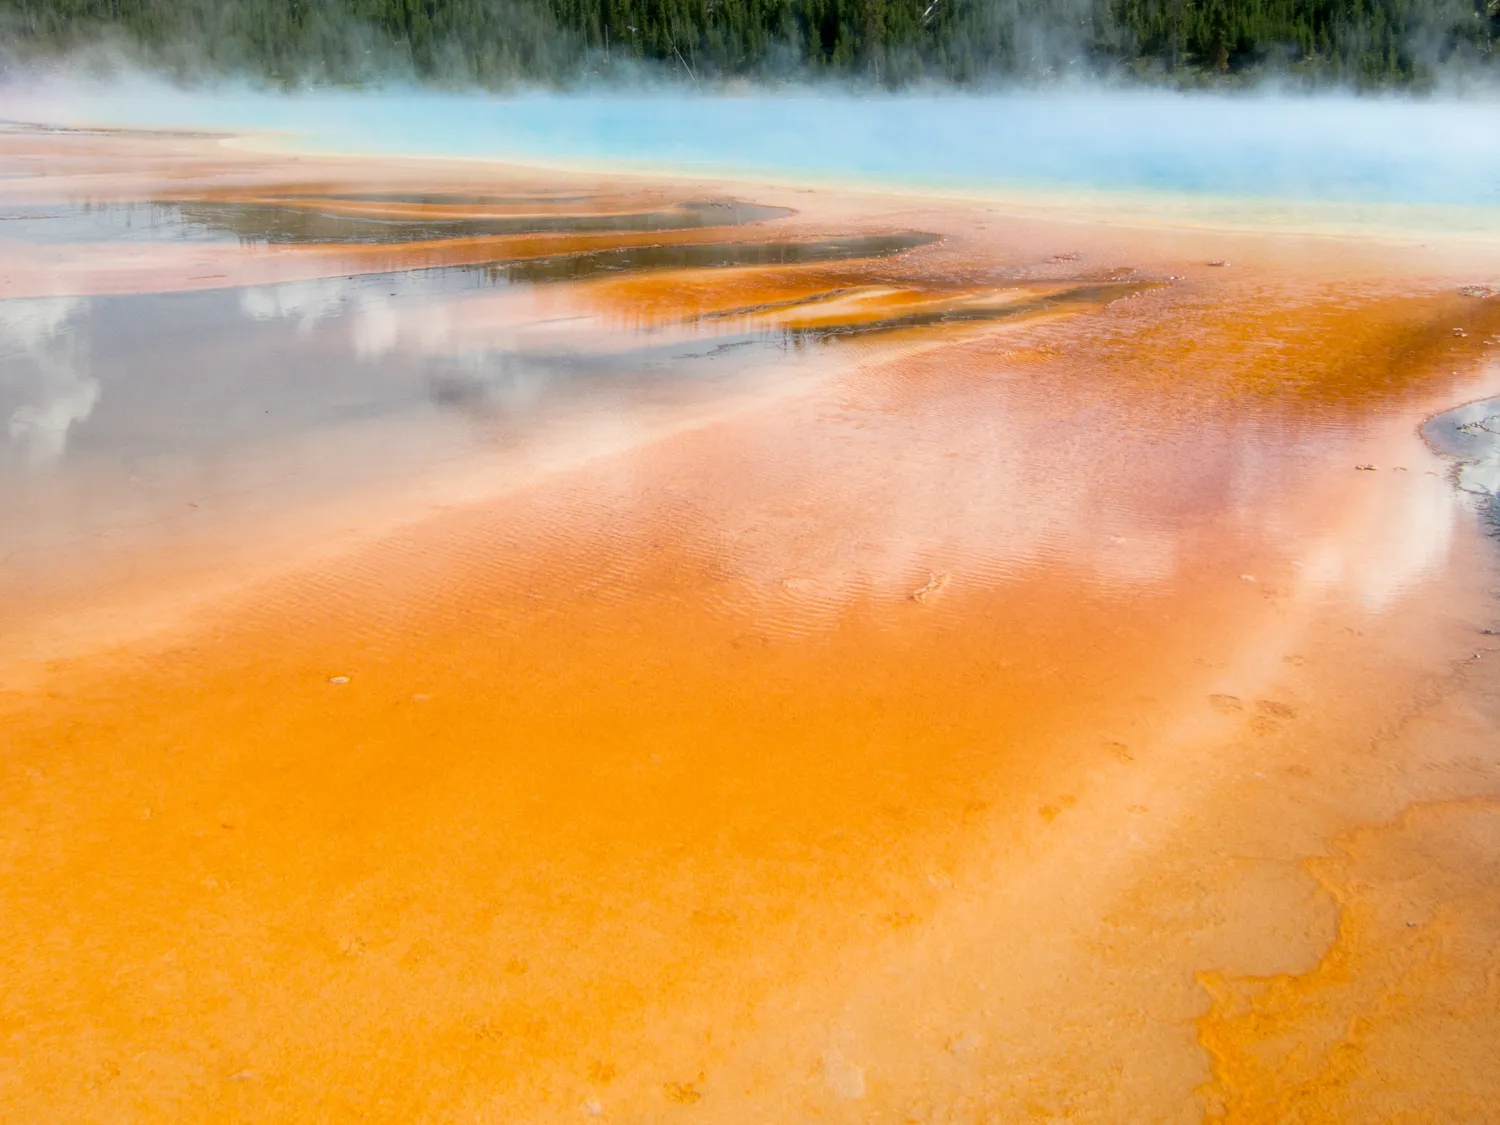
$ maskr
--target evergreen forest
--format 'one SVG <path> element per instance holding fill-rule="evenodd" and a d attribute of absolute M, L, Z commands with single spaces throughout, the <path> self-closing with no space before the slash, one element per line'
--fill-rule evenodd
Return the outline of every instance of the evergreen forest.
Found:
<path fill-rule="evenodd" d="M 500 88 L 519 83 L 577 84 L 599 79 L 653 77 L 695 87 L 830 78 L 892 88 L 932 82 L 970 86 L 1088 76 L 1187 85 L 1248 83 L 1272 75 L 1291 84 L 1425 87 L 1446 75 L 1493 76 L 1500 61 L 1500 0 L 0 0 L 0 65 L 89 51 L 95 59 L 121 58 L 190 79 L 216 74 L 248 75 L 276 84 L 367 84 L 405 77 L 436 84 Z"/>

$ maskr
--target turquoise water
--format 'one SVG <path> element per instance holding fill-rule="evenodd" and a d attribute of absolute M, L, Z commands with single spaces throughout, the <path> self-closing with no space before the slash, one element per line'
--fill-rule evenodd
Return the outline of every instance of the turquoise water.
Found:
<path fill-rule="evenodd" d="M 730 96 L 627 92 L 499 97 L 403 91 L 282 95 L 226 91 L 187 94 L 137 82 L 127 87 L 0 91 L 0 116 L 106 124 L 287 131 L 292 145 L 326 150 L 617 165 L 624 168 L 863 181 L 954 189 L 1007 187 L 1180 193 L 1299 200 L 1500 206 L 1500 102 L 1394 98 L 1181 95 L 1162 93 L 859 96 L 808 92 Z"/>

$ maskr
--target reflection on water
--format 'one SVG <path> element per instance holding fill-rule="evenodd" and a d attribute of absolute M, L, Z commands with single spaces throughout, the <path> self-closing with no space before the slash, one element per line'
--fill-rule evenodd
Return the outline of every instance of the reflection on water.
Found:
<path fill-rule="evenodd" d="M 101 385 L 90 375 L 86 343 L 76 333 L 79 321 L 87 320 L 90 303 L 88 298 L 66 297 L 0 302 L 0 416 L 8 415 L 8 434 L 19 458 L 31 466 L 53 464 L 64 455 L 72 426 L 88 418 L 98 401 Z M 13 405 L 4 400 L 14 395 L 24 400 Z"/>
<path fill-rule="evenodd" d="M 536 295 L 502 285 L 512 266 L 479 270 L 435 269 L 206 292 L 86 298 L 22 299 L 0 302 L 0 414 L 9 418 L 10 440 L 0 466 L 53 464 L 68 450 L 83 458 L 152 456 L 364 418 L 412 411 L 428 400 L 495 414 L 605 390 L 614 397 L 761 366 L 790 347 L 848 335 L 1035 315 L 1057 309 L 1097 307 L 1141 290 L 1139 285 L 1080 285 L 1034 296 L 1000 289 L 985 303 L 954 304 L 954 294 L 938 291 L 934 311 L 885 313 L 879 304 L 808 315 L 826 302 L 809 299 L 700 317 L 688 331 L 625 329 L 582 303 L 569 315 L 538 316 Z M 926 238 L 759 244 L 652 248 L 625 258 L 548 259 L 537 269 L 515 269 L 526 281 L 582 278 L 629 268 L 659 268 L 686 260 L 696 267 L 847 260 L 854 253 L 930 241 Z"/>
<path fill-rule="evenodd" d="M 588 197 L 564 197 L 546 200 L 399 194 L 321 196 L 273 193 L 250 199 L 158 200 L 139 203 L 72 203 L 9 205 L 0 210 L 0 237 L 36 243 L 141 241 L 175 241 L 310 244 L 388 244 L 555 233 L 664 232 L 740 226 L 789 216 L 789 209 L 731 201 L 686 201 L 661 210 L 617 213 L 566 212 L 495 213 L 491 211 L 588 201 Z M 388 210 L 391 204 L 410 203 L 419 217 L 334 209 L 335 204 L 371 204 Z"/>
<path fill-rule="evenodd" d="M 224 234 L 183 222 L 178 208 L 170 204 L 148 203 L 109 203 L 99 204 L 58 202 L 46 204 L 23 204 L 7 203 L 0 207 L 0 239 L 30 244 L 109 243 L 211 242 L 226 241 Z"/>
<path fill-rule="evenodd" d="M 940 241 L 938 235 L 916 232 L 888 235 L 858 236 L 810 241 L 749 241 L 718 243 L 694 243 L 606 249 L 482 266 L 490 275 L 519 283 L 578 281 L 602 274 L 641 270 L 670 269 L 714 269 L 735 266 L 779 266 L 889 257 Z"/>
<path fill-rule="evenodd" d="M 767 238 L 603 248 L 472 267 L 432 268 L 199 292 L 0 301 L 0 415 L 9 421 L 0 457 L 4 550 L 37 564 L 49 544 L 102 534 L 126 516 L 134 524 L 183 520 L 206 496 L 254 492 L 268 482 L 319 472 L 317 446 L 371 426 L 400 433 L 385 472 L 416 472 L 464 449 L 511 446 L 555 421 L 612 415 L 627 427 L 639 415 L 772 381 L 791 387 L 798 378 L 782 359 L 848 334 L 925 328 L 1102 306 L 1141 287 L 1087 283 L 1030 289 L 939 286 L 903 279 L 902 257 L 939 239 L 912 232 L 797 240 Z M 637 299 L 616 288 L 620 279 L 669 299 L 676 278 L 692 278 L 701 304 L 664 319 L 636 318 Z M 686 204 L 668 211 L 743 223 L 782 211 L 753 205 Z M 185 203 L 148 212 L 172 231 L 209 225 Z M 76 208 L 72 217 L 107 222 L 136 212 Z M 256 208 L 225 205 L 236 223 L 259 221 Z M 381 197 L 344 193 L 344 201 L 366 205 Z M 411 237 L 416 229 L 395 222 L 391 233 Z M 720 298 L 703 305 L 705 285 Z M 640 214 L 610 219 L 636 224 Z M 367 458 L 353 472 L 372 472 Z"/>
<path fill-rule="evenodd" d="M 39 566 L 51 545 L 153 522 L 192 520 L 206 497 L 263 497 L 270 486 L 321 490 L 333 480 L 411 477 L 466 453 L 577 447 L 579 433 L 648 431 L 665 417 L 723 399 L 795 387 L 837 348 L 905 347 L 1112 309 L 1118 302 L 1169 292 L 1169 283 L 1127 268 L 1058 279 L 1073 256 L 1049 257 L 1042 282 L 993 283 L 1003 272 L 969 256 L 931 268 L 944 240 L 921 230 L 789 238 L 771 227 L 680 241 L 653 234 L 760 223 L 789 212 L 751 202 L 688 200 L 591 192 L 354 191 L 291 186 L 154 204 L 36 208 L 12 230 L 62 240 L 106 230 L 138 239 L 210 238 L 325 244 L 566 233 L 563 251 L 507 258 L 503 240 L 489 262 L 186 293 L 1 302 L 0 413 L 7 426 L 0 452 L 6 551 Z M 940 416 L 930 442 L 971 467 L 957 476 L 891 466 L 863 507 L 887 513 L 877 551 L 864 557 L 832 542 L 805 555 L 789 580 L 779 550 L 758 561 L 755 531 L 727 526 L 715 533 L 739 543 L 740 565 L 807 623 L 823 619 L 859 589 L 899 590 L 925 564 L 935 591 L 948 588 L 939 555 L 997 579 L 1057 553 L 1084 560 L 1105 588 L 1138 589 L 1171 581 L 1191 517 L 1164 500 L 1185 486 L 1163 478 L 1147 517 L 1135 480 L 1158 456 L 1132 434 L 1082 449 L 1075 435 L 1100 429 L 1073 411 L 1039 407 L 1009 384 L 981 415 Z M 1364 604 L 1378 609 L 1444 554 L 1452 517 L 1440 491 L 1411 492 L 1409 518 L 1386 523 L 1392 541 L 1351 555 L 1339 537 L 1305 546 L 1300 577 L 1308 589 L 1357 586 Z M 1195 492 L 1264 497 L 1277 479 L 1265 460 L 1294 461 L 1287 431 L 1217 423 L 1188 437 L 1177 431 L 1169 466 L 1197 464 Z M 1041 469 L 1055 451 L 1037 444 L 1038 425 L 1067 437 L 1069 473 Z M 1318 380 L 1282 382 L 1273 399 L 1333 393 Z M 824 455 L 814 447 L 795 458 L 805 470 Z M 1134 457 L 1133 475 L 1120 478 L 1111 465 Z M 833 463 L 812 472 L 822 482 L 843 472 Z M 639 234 L 645 242 L 620 247 L 609 236 Z M 801 477 L 783 482 L 783 496 L 805 487 Z M 883 458 L 877 441 L 858 463 Z M 1377 389 L 1362 373 L 1358 394 Z"/>
<path fill-rule="evenodd" d="M 244 241 L 280 243 L 394 243 L 552 233 L 596 233 L 626 231 L 677 231 L 760 222 L 789 215 L 790 210 L 728 201 L 687 201 L 667 210 L 619 214 L 534 214 L 507 216 L 398 218 L 369 215 L 331 213 L 327 210 L 288 205 L 300 197 L 286 197 L 286 204 L 198 201 L 177 203 L 182 223 L 213 233 L 231 234 Z M 463 200 L 438 200 L 449 205 Z"/>
<path fill-rule="evenodd" d="M 1033 290 L 916 286 L 874 266 L 940 241 L 933 233 L 907 232 L 798 240 L 768 238 L 599 248 L 471 267 L 426 269 L 200 293 L 8 301 L 1 328 L 9 348 L 0 363 L 0 410 L 10 421 L 4 461 L 11 471 L 58 462 L 70 448 L 78 458 L 159 457 L 364 419 L 401 416 L 433 403 L 492 421 L 593 395 L 660 394 L 664 385 L 751 369 L 787 348 L 849 335 L 1037 315 L 1070 306 L 1089 308 L 1141 291 L 1139 285 L 1083 283 Z M 79 224 L 101 226 L 143 239 L 222 229 L 242 238 L 365 239 L 365 228 L 395 242 L 431 236 L 432 223 L 303 209 L 328 203 L 399 209 L 414 206 L 574 206 L 590 196 L 472 196 L 431 193 L 272 193 L 258 195 L 297 202 L 287 208 L 235 201 L 44 209 L 20 223 L 77 237 Z M 500 224 L 489 232 L 659 230 L 755 222 L 787 212 L 754 204 L 689 202 L 646 213 L 546 215 L 438 223 L 452 238 L 475 232 L 474 222 Z M 625 326 L 634 300 L 584 283 L 631 274 L 669 294 L 673 275 L 711 276 L 719 270 L 729 280 L 720 289 L 728 298 L 669 324 Z M 543 299 L 524 290 L 542 284 L 563 286 L 562 295 Z M 824 276 L 808 269 L 833 264 L 843 272 Z M 736 300 L 751 278 L 756 295 Z"/>
<path fill-rule="evenodd" d="M 312 191 L 280 190 L 273 193 L 261 193 L 261 198 L 269 197 L 290 201 L 304 201 L 324 206 L 335 203 L 371 204 L 381 206 L 406 205 L 453 207 L 490 207 L 523 208 L 584 204 L 597 198 L 587 193 L 571 193 L 563 191 L 484 193 L 402 191 Z"/>
<path fill-rule="evenodd" d="M 724 298 L 708 312 L 660 321 L 619 320 L 619 294 L 589 269 L 575 287 L 508 286 L 501 270 L 433 269 L 204 292 L 2 302 L 7 348 L 0 365 L 0 415 L 10 420 L 1 460 L 0 543 L 16 574 L 39 566 L 62 543 L 120 538 L 120 526 L 185 525 L 202 506 L 228 510 L 290 490 L 308 495 L 335 488 L 341 473 L 369 481 L 421 473 L 467 452 L 541 451 L 656 426 L 663 410 L 682 412 L 716 399 L 793 387 L 822 349 L 883 332 L 920 334 L 1102 309 L 1152 288 L 1136 282 L 1062 284 L 976 291 L 856 285 L 847 251 L 931 240 L 833 240 L 788 263 L 787 244 L 697 248 L 693 268 L 723 265 Z M 1107 411 L 1081 412 L 1057 388 L 1000 383 L 930 396 L 919 418 L 894 434 L 880 409 L 857 411 L 837 444 L 800 447 L 765 478 L 766 508 L 747 502 L 706 518 L 699 535 L 736 545 L 736 567 L 745 579 L 738 608 L 780 635 L 826 627 L 863 590 L 904 597 L 921 567 L 941 594 L 950 569 L 1003 582 L 1065 557 L 1091 570 L 1102 589 L 1136 593 L 1174 580 L 1183 536 L 1229 497 L 1258 508 L 1295 473 L 1297 430 L 1224 419 L 1183 429 L 1163 415 L 1143 431 L 1117 432 Z M 1373 521 L 1352 550 L 1346 532 L 1304 545 L 1301 575 L 1310 588 L 1357 588 L 1375 609 L 1441 560 L 1452 526 L 1444 485 L 1410 494 L 1408 510 Z M 865 522 L 852 543 L 831 526 L 809 535 L 780 513 L 834 486 Z M 850 469 L 883 461 L 890 446 L 940 449 L 953 468 L 940 471 L 930 458 L 894 460 L 879 475 Z M 674 256 L 645 256 L 659 273 L 629 283 L 672 286 Z M 765 286 L 811 285 L 812 295 L 765 302 Z M 806 261 L 839 261 L 833 275 L 800 269 Z M 753 303 L 742 305 L 737 286 L 754 283 Z M 769 267 L 744 271 L 747 257 Z"/>
<path fill-rule="evenodd" d="M 602 326 L 585 309 L 569 319 L 560 338 L 513 287 L 642 272 L 782 267 L 890 258 L 937 241 L 933 234 L 901 234 L 792 241 L 763 239 L 588 249 L 459 269 L 432 269 L 195 294 L 12 300 L 1 305 L 0 411 L 9 423 L 0 469 L 30 474 L 65 457 L 155 457 L 364 418 L 389 417 L 420 409 L 428 400 L 488 418 L 590 393 L 630 394 L 630 380 L 745 369 L 786 344 L 789 332 L 773 324 L 704 323 L 707 346 L 683 339 L 640 339 Z M 791 213 L 787 209 L 735 201 L 669 201 L 651 210 L 622 208 L 620 199 L 596 193 L 327 192 L 287 189 L 254 192 L 245 197 L 112 205 L 72 204 L 15 206 L 5 216 L 4 236 L 32 242 L 213 240 L 313 243 L 387 243 L 529 234 L 652 233 L 754 224 Z M 498 310 L 501 323 L 476 334 L 453 324 L 456 311 L 483 324 Z M 9 491 L 15 504 L 25 484 Z"/>
<path fill-rule="evenodd" d="M 571 243 L 566 254 L 189 293 L 0 302 L 0 414 L 8 423 L 0 460 L 5 551 L 38 567 L 53 545 L 136 526 L 190 521 L 208 496 L 219 506 L 249 503 L 273 486 L 317 491 L 338 476 L 367 479 L 416 475 L 466 452 L 574 446 L 580 433 L 647 431 L 663 416 L 731 396 L 795 387 L 826 348 L 900 346 L 1113 308 L 1117 302 L 1167 291 L 1160 280 L 1117 280 L 1135 271 L 996 286 L 983 261 L 934 271 L 917 252 L 938 249 L 938 235 L 915 231 L 794 239 L 774 236 L 774 226 L 756 236 L 621 246 Z M 969 571 L 1001 578 L 1058 553 L 1084 560 L 1106 588 L 1140 589 L 1172 580 L 1188 515 L 1163 500 L 1183 487 L 1163 479 L 1149 518 L 1140 508 L 1138 475 L 1158 457 L 1131 434 L 1083 449 L 1071 440 L 1067 475 L 1042 468 L 1056 451 L 1037 441 L 1038 425 L 1071 435 L 1098 428 L 1068 409 L 1043 408 L 1007 384 L 982 414 L 937 416 L 930 444 L 971 467 L 957 476 L 892 465 L 862 508 L 885 511 L 878 552 L 861 557 L 829 541 L 826 561 L 807 553 L 788 580 L 779 549 L 758 560 L 755 531 L 727 526 L 715 533 L 739 543 L 739 565 L 806 624 L 825 619 L 859 589 L 900 590 L 926 558 L 966 558 Z M 175 203 L 149 212 L 170 231 L 221 229 L 247 239 L 298 231 L 317 242 L 337 241 L 339 224 L 381 224 L 394 241 L 428 236 L 436 220 L 394 218 L 406 209 L 500 207 L 545 211 L 538 223 L 589 223 L 599 196 L 283 191 L 261 191 L 254 202 Z M 1376 608 L 1441 556 L 1451 527 L 1441 494 L 1411 499 L 1434 516 L 1423 535 L 1395 520 L 1392 543 L 1354 558 L 1337 543 L 1309 547 L 1302 574 L 1309 587 L 1357 584 Z M 1257 450 L 1287 459 L 1286 434 L 1235 425 L 1177 436 L 1165 473 L 1191 461 L 1210 492 L 1264 496 L 1277 479 Z M 637 227 L 648 236 L 662 215 L 747 223 L 785 212 L 756 205 L 684 203 L 599 217 L 596 234 Z M 843 472 L 814 447 L 794 460 L 818 482 Z M 110 208 L 65 211 L 79 221 L 116 221 Z M 1124 455 L 1136 459 L 1133 475 L 1120 478 L 1111 466 Z M 808 478 L 784 481 L 779 495 L 796 494 Z M 857 463 L 882 459 L 878 440 Z M 338 207 L 373 209 L 375 215 L 335 213 Z M 932 590 L 948 584 L 934 568 Z"/>

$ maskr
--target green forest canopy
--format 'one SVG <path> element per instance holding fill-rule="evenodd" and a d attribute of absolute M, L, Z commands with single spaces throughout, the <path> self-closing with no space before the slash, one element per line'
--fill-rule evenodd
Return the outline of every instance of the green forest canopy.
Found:
<path fill-rule="evenodd" d="M 148 64 L 188 77 L 210 73 L 247 73 L 279 83 L 365 83 L 403 74 L 438 83 L 499 86 L 522 81 L 566 83 L 597 75 L 626 75 L 645 65 L 692 83 L 830 75 L 895 86 L 928 79 L 971 85 L 1010 78 L 1035 79 L 1069 72 L 1123 75 L 1182 83 L 1232 82 L 1274 71 L 1294 79 L 1374 85 L 1424 85 L 1446 67 L 1471 73 L 1492 69 L 1500 55 L 1500 0 L 0 0 L 0 36 L 12 59 L 109 43 Z"/>

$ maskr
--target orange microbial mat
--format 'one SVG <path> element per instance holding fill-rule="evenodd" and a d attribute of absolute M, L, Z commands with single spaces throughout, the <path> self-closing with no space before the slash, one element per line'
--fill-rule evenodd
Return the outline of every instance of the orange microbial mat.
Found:
<path fill-rule="evenodd" d="M 0 1114 L 6 1122 L 1493 1122 L 1500 1111 L 1500 547 L 1473 456 L 1433 438 L 1447 412 L 1500 395 L 1500 246 L 1372 228 L 1367 234 L 977 199 L 268 153 L 215 136 L 7 128 L 0 140 Z M 1499 406 L 1452 424 L 1453 442 L 1482 443 Z"/>

